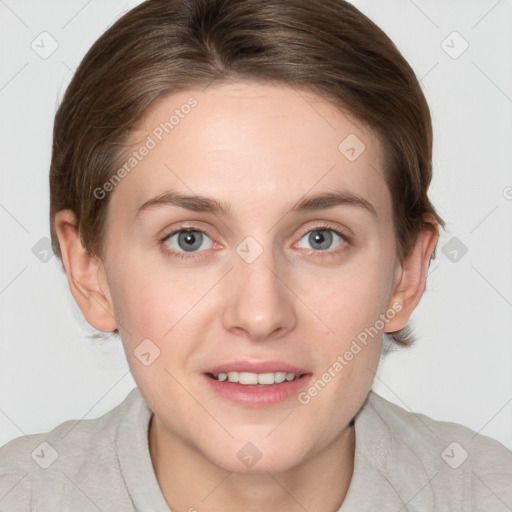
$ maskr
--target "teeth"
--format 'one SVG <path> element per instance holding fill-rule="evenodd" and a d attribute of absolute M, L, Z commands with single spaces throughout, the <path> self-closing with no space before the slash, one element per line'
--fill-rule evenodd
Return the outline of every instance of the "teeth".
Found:
<path fill-rule="evenodd" d="M 240 384 L 249 385 L 256 385 L 258 382 L 258 375 L 253 373 L 245 372 L 240 372 L 239 375 L 238 381 Z"/>
<path fill-rule="evenodd" d="M 265 373 L 261 374 L 257 374 L 257 380 L 258 384 L 267 385 L 271 385 L 275 383 L 275 374 L 273 373 Z"/>
<path fill-rule="evenodd" d="M 286 379 L 286 373 L 284 372 L 276 372 L 274 375 L 274 379 L 275 383 L 281 383 L 285 381 Z M 290 375 L 292 375 L 291 373 Z"/>
<path fill-rule="evenodd" d="M 227 373 L 221 372 L 217 374 L 213 374 L 213 378 L 222 382 L 227 380 L 233 383 L 238 383 L 244 385 L 254 385 L 258 384 L 263 385 L 271 385 L 281 383 L 285 381 L 292 381 L 301 376 L 293 373 L 279 372 L 262 373 L 258 374 L 249 372 L 239 372 L 233 371 Z"/>

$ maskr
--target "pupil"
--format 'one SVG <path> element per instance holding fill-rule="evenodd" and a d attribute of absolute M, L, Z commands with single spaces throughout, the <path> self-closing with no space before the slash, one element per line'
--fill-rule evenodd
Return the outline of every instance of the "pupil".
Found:
<path fill-rule="evenodd" d="M 315 230 L 317 231 L 312 231 L 309 237 L 309 240 L 311 247 L 323 250 L 328 249 L 332 242 L 332 233 L 327 230 Z M 314 244 L 318 244 L 316 248 Z"/>
<path fill-rule="evenodd" d="M 178 242 L 181 248 L 186 251 L 190 252 L 197 249 L 201 246 L 202 242 L 202 233 L 195 231 L 185 231 L 180 234 L 178 238 Z"/>

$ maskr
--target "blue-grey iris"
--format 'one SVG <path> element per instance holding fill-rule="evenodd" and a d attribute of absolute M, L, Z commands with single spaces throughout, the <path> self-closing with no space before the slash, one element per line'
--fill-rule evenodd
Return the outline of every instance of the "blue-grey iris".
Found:
<path fill-rule="evenodd" d="M 178 243 L 179 247 L 185 251 L 190 252 L 198 249 L 201 247 L 203 240 L 203 233 L 196 231 L 182 231 L 178 236 Z"/>

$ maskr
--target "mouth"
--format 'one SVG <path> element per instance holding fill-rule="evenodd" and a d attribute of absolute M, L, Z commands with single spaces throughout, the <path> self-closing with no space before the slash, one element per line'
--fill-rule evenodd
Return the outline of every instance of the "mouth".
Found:
<path fill-rule="evenodd" d="M 301 390 L 306 387 L 311 380 L 313 374 L 303 369 L 281 362 L 252 363 L 245 361 L 239 361 L 209 369 L 203 375 L 209 387 L 217 397 L 227 401 L 248 407 L 268 407 L 296 398 Z"/>
<path fill-rule="evenodd" d="M 229 371 L 231 372 L 205 373 L 208 377 L 219 382 L 224 382 L 237 383 L 246 386 L 270 386 L 300 379 L 307 375 L 307 373 L 302 373 L 298 374 L 289 372 L 281 371 L 261 373 L 256 373 L 240 371 Z"/>

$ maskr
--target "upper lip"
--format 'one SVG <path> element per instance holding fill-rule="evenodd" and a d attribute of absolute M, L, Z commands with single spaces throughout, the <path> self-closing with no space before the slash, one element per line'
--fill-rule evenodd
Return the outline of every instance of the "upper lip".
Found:
<path fill-rule="evenodd" d="M 259 361 L 261 362 L 243 360 L 219 364 L 206 370 L 205 373 L 217 374 L 222 372 L 227 373 L 233 371 L 255 373 L 259 374 L 264 373 L 284 372 L 299 375 L 310 373 L 304 369 L 288 363 L 279 361 Z"/>

